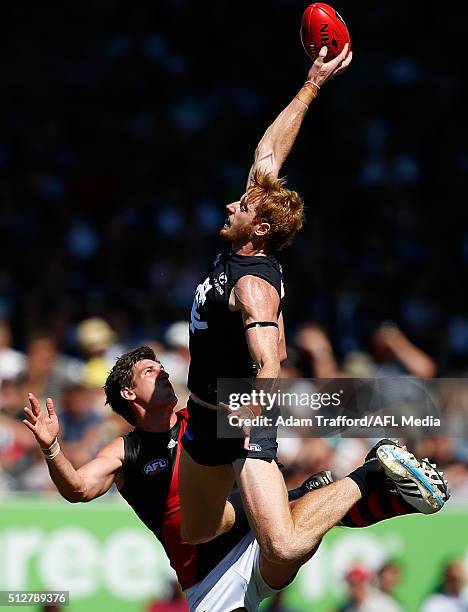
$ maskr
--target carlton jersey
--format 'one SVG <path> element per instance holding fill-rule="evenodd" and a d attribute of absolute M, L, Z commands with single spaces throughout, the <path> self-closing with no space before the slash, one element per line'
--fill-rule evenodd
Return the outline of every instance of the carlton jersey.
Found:
<path fill-rule="evenodd" d="M 249 378 L 256 375 L 256 366 L 248 349 L 241 312 L 229 310 L 229 300 L 232 289 L 240 278 L 247 275 L 256 276 L 265 280 L 275 287 L 282 301 L 284 294 L 281 266 L 274 256 L 246 256 L 238 255 L 227 250 L 217 255 L 203 281 L 197 288 L 191 312 L 190 333 L 190 349 L 191 359 L 188 378 L 188 388 L 196 396 L 206 402 L 217 405 L 217 378 Z"/>
<path fill-rule="evenodd" d="M 187 410 L 177 411 L 178 422 L 170 431 L 158 433 L 147 432 L 136 429 L 124 437 L 124 462 L 123 466 L 124 484 L 120 492 L 142 521 L 156 536 L 163 546 L 173 568 L 183 589 L 189 588 L 207 576 L 210 572 L 246 534 L 250 529 L 238 495 L 229 498 L 235 507 L 236 522 L 233 528 L 227 533 L 206 544 L 194 546 L 182 541 L 180 533 L 180 503 L 178 491 L 178 469 L 181 445 L 180 440 L 186 429 Z"/>

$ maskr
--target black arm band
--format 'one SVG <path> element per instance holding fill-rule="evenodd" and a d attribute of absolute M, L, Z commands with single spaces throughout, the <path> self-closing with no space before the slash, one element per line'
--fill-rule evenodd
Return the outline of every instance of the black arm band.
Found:
<path fill-rule="evenodd" d="M 249 329 L 257 327 L 274 327 L 279 328 L 278 323 L 274 322 L 254 322 L 245 326 L 244 329 L 246 331 Z"/>

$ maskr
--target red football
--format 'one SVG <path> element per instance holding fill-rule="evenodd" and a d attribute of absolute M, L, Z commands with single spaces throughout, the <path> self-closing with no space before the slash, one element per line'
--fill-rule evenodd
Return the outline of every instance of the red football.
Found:
<path fill-rule="evenodd" d="M 306 52 L 312 60 L 316 59 L 322 46 L 327 46 L 328 52 L 324 62 L 332 60 L 341 52 L 345 44 L 349 43 L 351 51 L 351 42 L 349 33 L 346 25 L 344 21 L 337 11 L 330 6 L 324 3 L 314 3 L 307 7 L 302 17 L 301 32 L 301 41 Z"/>

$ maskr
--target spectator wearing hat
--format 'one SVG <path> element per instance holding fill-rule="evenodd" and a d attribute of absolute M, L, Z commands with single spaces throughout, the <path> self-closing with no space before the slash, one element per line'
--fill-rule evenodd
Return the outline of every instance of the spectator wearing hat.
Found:
<path fill-rule="evenodd" d="M 388 595 L 379 591 L 373 586 L 372 581 L 373 576 L 370 570 L 364 566 L 360 565 L 355 565 L 346 573 L 346 581 L 348 585 L 349 593 L 349 598 L 347 604 L 338 610 L 341 612 L 403 612 L 401 607 Z"/>
<path fill-rule="evenodd" d="M 115 333 L 108 323 L 103 319 L 99 317 L 93 317 L 84 320 L 77 326 L 77 337 L 80 348 L 86 359 L 82 380 L 82 384 L 89 388 L 102 388 L 106 379 L 108 373 L 123 348 L 116 344 L 117 337 Z"/>

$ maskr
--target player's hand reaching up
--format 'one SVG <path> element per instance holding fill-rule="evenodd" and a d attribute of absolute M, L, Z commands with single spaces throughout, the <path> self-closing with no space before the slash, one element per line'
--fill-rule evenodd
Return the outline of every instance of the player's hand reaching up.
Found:
<path fill-rule="evenodd" d="M 349 66 L 352 60 L 353 54 L 351 50 L 348 55 L 349 44 L 347 43 L 339 55 L 334 59 L 325 63 L 324 61 L 327 55 L 327 47 L 323 46 L 320 51 L 318 57 L 313 64 L 308 74 L 308 79 L 320 87 L 321 87 L 332 78 L 344 72 Z"/>
<path fill-rule="evenodd" d="M 49 448 L 55 440 L 59 432 L 59 423 L 58 418 L 55 412 L 53 402 L 51 398 L 46 399 L 46 406 L 47 412 L 42 410 L 39 400 L 31 393 L 28 395 L 31 408 L 25 407 L 24 411 L 27 417 L 23 422 L 34 434 L 39 445 L 43 448 Z"/>

